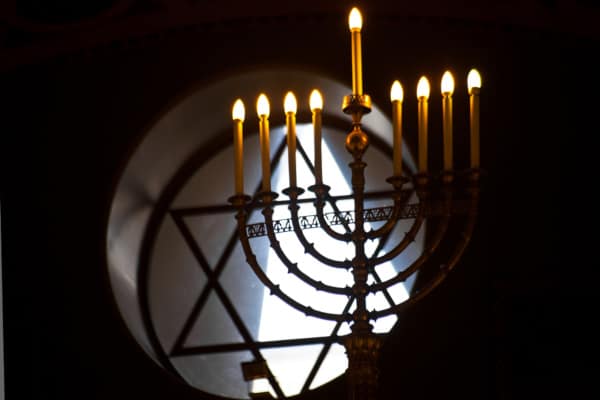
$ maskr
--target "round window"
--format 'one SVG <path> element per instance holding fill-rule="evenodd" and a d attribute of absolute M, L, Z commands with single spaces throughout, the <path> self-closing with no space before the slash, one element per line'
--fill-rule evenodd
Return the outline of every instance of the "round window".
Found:
<path fill-rule="evenodd" d="M 291 86 L 298 88 L 297 93 L 308 93 L 317 84 L 330 99 L 341 99 L 337 94 L 350 91 L 337 83 L 300 73 L 270 71 L 234 78 L 201 91 L 166 114 L 151 131 L 125 171 L 116 195 L 109 225 L 109 265 L 115 294 L 126 322 L 140 343 L 157 362 L 178 375 L 188 384 L 205 392 L 229 398 L 249 398 L 254 393 L 269 393 L 274 397 L 290 397 L 318 387 L 341 375 L 348 365 L 341 338 L 350 332 L 347 323 L 324 320 L 304 315 L 268 292 L 248 265 L 237 236 L 235 211 L 226 201 L 233 193 L 233 155 L 229 115 L 231 98 L 204 104 L 208 93 L 248 93 L 248 100 L 257 94 L 257 82 L 271 82 L 271 93 L 285 93 Z M 287 270 L 259 228 L 250 243 L 265 273 L 289 296 L 305 306 L 335 314 L 351 312 L 354 306 L 353 296 L 319 291 Z M 323 181 L 332 188 L 325 212 L 331 215 L 353 209 L 353 202 L 345 197 L 350 191 L 349 155 L 344 148 L 345 132 L 332 124 L 323 128 Z M 277 237 L 287 256 L 309 280 L 340 288 L 353 285 L 350 272 L 325 266 L 305 253 L 292 232 L 282 229 Z M 383 114 L 374 107 L 371 129 L 375 139 L 365 158 L 367 191 L 373 193 L 389 189 L 385 180 L 392 170 L 387 137 L 377 137 L 378 126 L 390 124 Z M 254 194 L 260 189 L 261 176 L 258 124 L 250 128 L 252 117 L 247 117 L 244 142 L 244 177 L 247 193 Z M 273 191 L 280 193 L 289 185 L 285 128 L 275 122 L 271 131 L 271 182 Z M 306 188 L 314 184 L 313 127 L 300 121 L 303 114 L 299 113 L 297 157 L 298 186 Z M 343 260 L 354 254 L 350 244 L 336 242 L 307 222 L 304 226 L 308 240 L 330 258 Z M 422 232 L 404 255 L 379 266 L 369 274 L 371 281 L 386 280 L 421 254 Z M 368 309 L 383 309 L 406 300 L 412 281 L 397 284 L 367 299 Z M 367 252 L 384 254 L 406 228 L 401 222 L 387 238 L 369 243 Z M 310 200 L 313 193 L 306 191 L 301 197 L 300 213 L 308 222 L 316 212 Z M 284 226 L 289 216 L 284 196 L 280 194 L 273 218 Z M 397 317 L 393 315 L 374 321 L 374 331 L 385 335 L 394 325 Z M 264 221 L 258 208 L 251 212 L 249 223 L 260 225 Z M 387 203 L 375 197 L 367 202 L 367 207 L 384 207 Z M 341 232 L 352 227 L 340 219 L 334 227 Z M 340 105 L 334 104 L 331 116 L 332 121 L 345 119 L 337 115 Z M 205 139 L 194 137 L 194 132 L 212 132 Z M 407 168 L 412 168 L 412 158 L 407 153 Z M 222 91 L 227 85 L 236 87 L 235 91 Z M 223 109 L 215 113 L 216 104 Z"/>

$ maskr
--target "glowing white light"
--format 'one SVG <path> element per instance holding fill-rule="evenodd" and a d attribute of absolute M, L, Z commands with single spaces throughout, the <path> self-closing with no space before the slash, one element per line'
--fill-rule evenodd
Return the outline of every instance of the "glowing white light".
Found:
<path fill-rule="evenodd" d="M 289 113 L 294 113 L 294 115 L 297 111 L 297 103 L 296 98 L 292 92 L 291 91 L 286 94 L 286 95 L 284 99 L 284 110 L 286 114 Z"/>
<path fill-rule="evenodd" d="M 257 113 L 259 116 L 264 116 L 269 117 L 270 109 L 269 103 L 268 99 L 265 94 L 260 94 L 257 100 Z"/>
<path fill-rule="evenodd" d="M 318 109 L 321 110 L 323 109 L 323 100 L 322 96 L 318 90 L 314 89 L 311 93 L 309 101 L 311 111 L 313 111 L 313 112 Z"/>
<path fill-rule="evenodd" d="M 358 8 L 354 7 L 350 12 L 348 21 L 350 30 L 361 30 L 363 21 L 362 20 L 362 16 Z"/>
<path fill-rule="evenodd" d="M 390 96 L 390 98 L 392 102 L 397 101 L 403 101 L 403 89 L 399 81 L 397 80 L 395 81 L 394 81 L 391 87 Z"/>
<path fill-rule="evenodd" d="M 417 98 L 425 97 L 426 99 L 429 97 L 430 91 L 430 87 L 429 82 L 426 77 L 422 76 L 420 79 L 417 86 Z"/>
<path fill-rule="evenodd" d="M 468 74 L 467 78 L 468 88 L 469 90 L 473 88 L 481 88 L 481 77 L 479 73 L 476 69 L 472 69 Z"/>
<path fill-rule="evenodd" d="M 441 82 L 441 90 L 442 94 L 448 93 L 448 94 L 452 95 L 454 90 L 454 80 L 451 73 L 447 71 L 443 74 Z"/>
<path fill-rule="evenodd" d="M 232 118 L 233 120 L 237 120 L 244 121 L 245 117 L 245 110 L 244 105 L 241 99 L 237 99 L 234 104 L 232 110 Z"/>

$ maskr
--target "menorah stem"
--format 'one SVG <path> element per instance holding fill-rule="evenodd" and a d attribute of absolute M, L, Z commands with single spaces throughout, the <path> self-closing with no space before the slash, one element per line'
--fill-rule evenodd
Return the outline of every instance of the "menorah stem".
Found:
<path fill-rule="evenodd" d="M 350 164 L 352 172 L 352 185 L 355 215 L 355 226 L 351 236 L 355 249 L 355 254 L 352 260 L 352 271 L 354 280 L 353 293 L 356 299 L 356 309 L 353 315 L 352 333 L 344 340 L 349 363 L 347 371 L 348 386 L 349 400 L 372 400 L 376 398 L 378 373 L 377 362 L 381 340 L 372 332 L 372 326 L 369 322 L 369 313 L 366 306 L 366 299 L 368 292 L 367 280 L 368 276 L 368 264 L 365 252 L 365 242 L 367 238 L 364 223 L 364 197 L 365 183 L 364 170 L 367 164 L 362 161 L 362 156 L 368 145 L 368 137 L 361 129 L 359 123 L 355 123 L 353 130 L 346 139 L 347 150 L 352 154 L 353 160 Z"/>
<path fill-rule="evenodd" d="M 352 271 L 354 279 L 354 283 L 353 290 L 356 297 L 357 304 L 357 308 L 355 312 L 354 327 L 362 332 L 370 329 L 368 314 L 366 307 L 366 296 L 368 291 L 367 280 L 368 276 L 367 261 L 365 250 L 366 233 L 364 227 L 364 169 L 367 165 L 358 156 L 354 155 L 354 160 L 350 165 L 352 169 L 352 185 L 354 201 L 355 219 L 355 225 L 354 230 L 351 234 L 352 239 L 355 249 L 355 254 L 352 260 Z"/>

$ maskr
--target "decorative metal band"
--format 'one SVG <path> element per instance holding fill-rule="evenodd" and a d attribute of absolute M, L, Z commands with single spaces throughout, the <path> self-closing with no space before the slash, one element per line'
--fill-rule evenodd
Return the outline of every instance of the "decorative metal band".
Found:
<path fill-rule="evenodd" d="M 371 208 L 363 210 L 363 217 L 365 222 L 387 221 L 393 213 L 393 206 L 382 207 Z M 342 211 L 338 213 L 334 212 L 326 213 L 324 215 L 325 220 L 331 225 L 353 224 L 355 221 L 354 211 Z M 253 238 L 267 235 L 267 229 L 265 223 L 246 224 L 246 231 L 248 238 Z M 320 228 L 321 226 L 317 215 L 308 215 L 304 216 L 299 216 L 299 225 L 303 230 L 306 229 Z M 293 231 L 292 219 L 273 220 L 273 229 L 275 233 L 281 233 Z M 405 205 L 400 214 L 399 219 L 412 219 L 416 218 L 419 207 L 419 203 Z"/>

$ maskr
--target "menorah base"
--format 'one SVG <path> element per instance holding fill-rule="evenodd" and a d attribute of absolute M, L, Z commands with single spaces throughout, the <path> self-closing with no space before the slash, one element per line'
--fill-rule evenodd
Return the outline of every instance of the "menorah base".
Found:
<path fill-rule="evenodd" d="M 378 369 L 377 364 L 379 353 L 382 343 L 382 339 L 377 335 L 372 332 L 354 332 L 345 338 L 344 343 L 349 362 L 346 377 L 348 384 L 348 398 L 351 400 L 374 400 L 377 396 Z"/>

